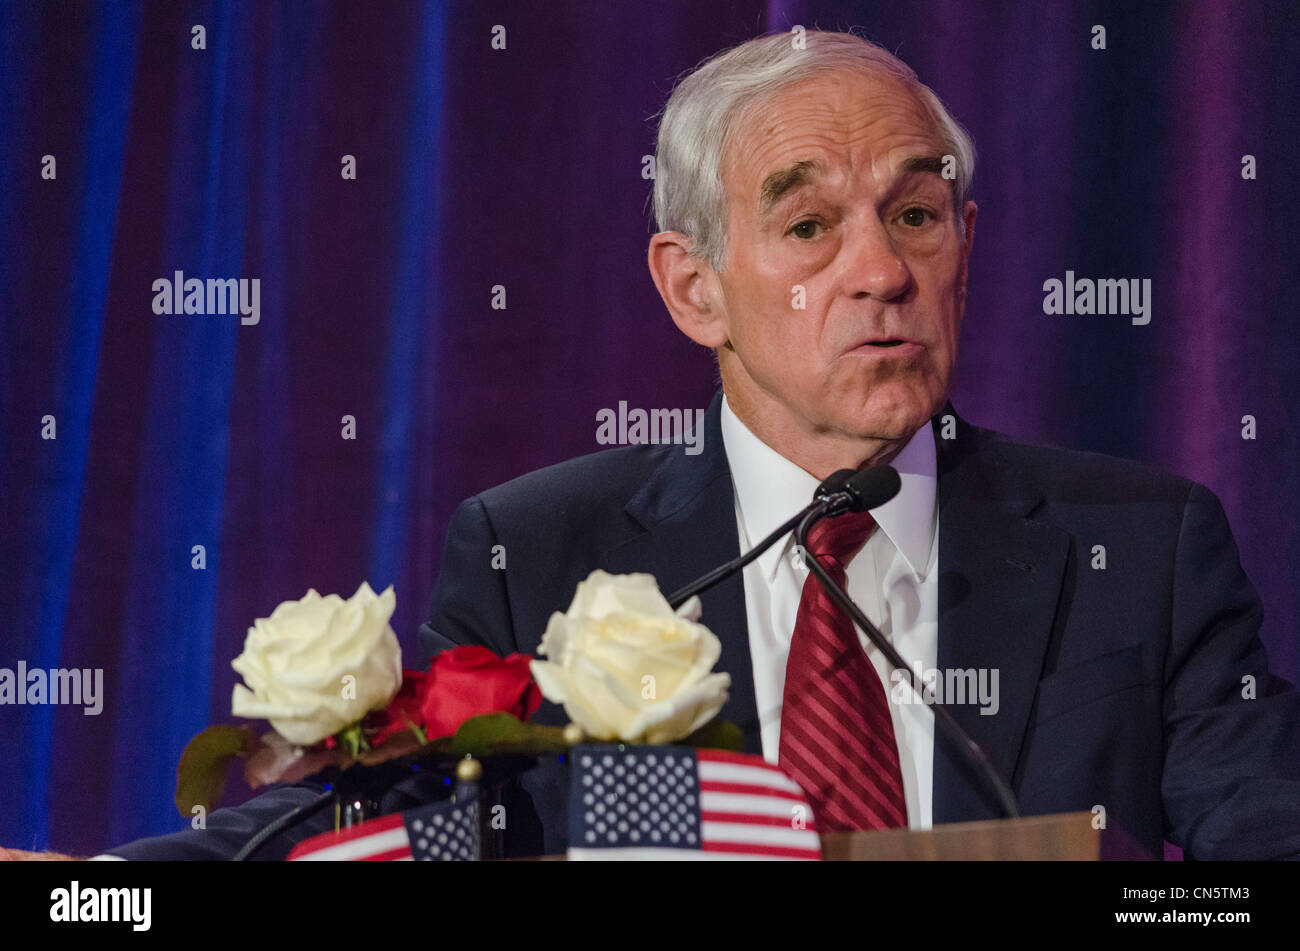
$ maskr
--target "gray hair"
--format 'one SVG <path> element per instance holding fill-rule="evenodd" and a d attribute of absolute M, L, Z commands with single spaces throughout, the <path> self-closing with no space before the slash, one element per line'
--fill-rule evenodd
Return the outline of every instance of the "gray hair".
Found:
<path fill-rule="evenodd" d="M 953 199 L 959 225 L 974 173 L 975 151 L 971 137 L 906 63 L 871 41 L 851 33 L 808 30 L 802 48 L 795 47 L 799 34 L 785 32 L 758 37 L 712 57 L 678 82 L 663 111 L 657 134 L 653 196 L 655 217 L 661 231 L 680 231 L 692 241 L 692 254 L 704 258 L 721 273 L 726 245 L 726 197 L 720 174 L 726 148 L 737 126 L 784 88 L 812 76 L 844 70 L 875 70 L 899 79 L 917 93 L 935 121 L 945 145 L 954 160 Z"/>

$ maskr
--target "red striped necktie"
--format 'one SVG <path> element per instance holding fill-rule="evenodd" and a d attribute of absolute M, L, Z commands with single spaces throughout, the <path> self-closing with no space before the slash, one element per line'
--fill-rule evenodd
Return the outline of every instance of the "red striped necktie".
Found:
<path fill-rule="evenodd" d="M 894 828 L 907 825 L 907 813 L 895 736 L 882 682 L 861 645 L 852 620 L 832 602 L 816 578 L 809 574 L 803 586 L 786 669 L 778 762 L 808 794 L 820 831 Z M 876 523 L 869 512 L 845 514 L 817 522 L 809 533 L 808 547 L 841 586 L 846 586 L 846 564 L 861 550 Z"/>

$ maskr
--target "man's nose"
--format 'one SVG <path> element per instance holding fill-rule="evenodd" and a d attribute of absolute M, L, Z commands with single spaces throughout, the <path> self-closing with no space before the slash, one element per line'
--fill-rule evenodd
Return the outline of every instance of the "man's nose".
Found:
<path fill-rule="evenodd" d="M 884 223 L 876 218 L 850 232 L 842 249 L 845 281 L 850 294 L 856 297 L 870 297 L 882 300 L 892 300 L 906 293 L 912 283 L 912 274 L 898 251 Z"/>

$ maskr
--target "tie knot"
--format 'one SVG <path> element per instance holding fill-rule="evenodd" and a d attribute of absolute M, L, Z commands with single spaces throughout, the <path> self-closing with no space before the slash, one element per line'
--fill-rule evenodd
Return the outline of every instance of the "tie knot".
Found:
<path fill-rule="evenodd" d="M 845 568 L 847 564 L 863 547 L 876 524 L 874 517 L 868 512 L 854 513 L 850 512 L 818 521 L 809 531 L 808 544 L 810 553 L 820 559 L 833 561 L 841 568 Z"/>

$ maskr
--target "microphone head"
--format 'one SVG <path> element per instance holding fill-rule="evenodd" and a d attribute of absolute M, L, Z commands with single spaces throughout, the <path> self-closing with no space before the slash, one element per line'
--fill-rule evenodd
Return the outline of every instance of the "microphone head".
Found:
<path fill-rule="evenodd" d="M 824 499 L 843 491 L 849 480 L 857 474 L 857 469 L 844 468 L 834 472 L 821 483 L 814 494 L 814 501 Z"/>
<path fill-rule="evenodd" d="M 901 479 L 897 471 L 890 465 L 881 465 L 854 472 L 840 490 L 846 492 L 854 499 L 848 511 L 861 512 L 882 505 L 897 495 L 901 488 Z M 838 472 L 829 477 L 834 479 Z"/>

